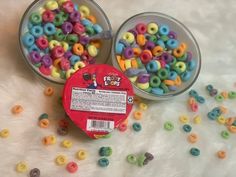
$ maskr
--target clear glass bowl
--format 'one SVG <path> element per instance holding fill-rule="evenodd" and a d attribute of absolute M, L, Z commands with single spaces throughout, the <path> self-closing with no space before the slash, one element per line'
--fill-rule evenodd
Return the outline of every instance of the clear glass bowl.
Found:
<path fill-rule="evenodd" d="M 114 66 L 120 70 L 122 70 L 121 69 L 117 61 L 115 52 L 115 48 L 119 41 L 119 40 L 124 33 L 133 28 L 139 23 L 146 23 L 154 22 L 158 24 L 165 24 L 169 26 L 171 31 L 172 30 L 177 33 L 178 37 L 177 37 L 179 41 L 184 42 L 186 43 L 188 47 L 188 51 L 192 51 L 193 57 L 196 61 L 196 66 L 192 73 L 191 80 L 190 78 L 187 82 L 183 82 L 181 86 L 175 91 L 170 92 L 162 95 L 156 95 L 151 93 L 145 92 L 146 91 L 139 89 L 134 83 L 133 85 L 136 96 L 137 95 L 143 98 L 150 100 L 165 100 L 179 95 L 183 93 L 187 90 L 194 84 L 197 79 L 200 72 L 201 66 L 201 55 L 199 47 L 196 40 L 190 31 L 180 22 L 172 17 L 169 16 L 161 13 L 155 12 L 144 12 L 146 13 L 141 13 L 134 16 L 125 21 L 118 30 L 118 31 L 115 37 L 112 52 L 112 60 L 113 66 Z"/>
<path fill-rule="evenodd" d="M 22 41 L 22 37 L 28 30 L 27 26 L 28 24 L 29 18 L 32 13 L 37 11 L 44 6 L 44 5 L 48 0 L 35 0 L 29 6 L 26 10 L 21 20 L 21 21 L 19 29 L 19 37 L 20 49 L 28 66 L 38 75 L 47 80 L 54 83 L 60 84 L 64 84 L 66 80 L 58 78 L 55 78 L 51 76 L 46 76 L 41 73 L 40 72 L 37 67 L 34 66 L 30 61 L 28 55 L 29 57 L 29 53 L 27 50 L 23 45 Z M 106 15 L 99 5 L 95 2 L 92 0 L 71 0 L 72 2 L 81 5 L 79 6 L 84 5 L 90 8 L 91 14 L 95 16 L 97 20 L 97 23 L 103 27 L 103 30 L 111 33 L 112 31 L 111 25 Z M 112 39 L 112 38 L 108 39 L 101 39 L 102 43 L 102 46 L 99 52 L 98 56 L 96 56 L 96 63 L 100 64 L 105 63 L 109 60 L 109 57 L 111 53 Z"/>

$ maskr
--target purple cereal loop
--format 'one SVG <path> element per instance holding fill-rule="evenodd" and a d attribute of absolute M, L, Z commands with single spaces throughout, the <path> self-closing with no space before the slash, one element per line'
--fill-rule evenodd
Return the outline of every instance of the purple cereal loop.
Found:
<path fill-rule="evenodd" d="M 69 17 L 71 22 L 79 22 L 80 20 L 81 14 L 77 11 L 73 11 L 70 15 Z"/>
<path fill-rule="evenodd" d="M 134 55 L 134 53 L 131 47 L 127 47 L 124 49 L 124 53 L 123 53 L 125 58 L 128 59 L 132 58 Z"/>
<path fill-rule="evenodd" d="M 73 55 L 71 51 L 67 51 L 66 53 L 65 51 L 64 57 L 68 59 L 69 58 Z"/>
<path fill-rule="evenodd" d="M 62 28 L 62 30 L 64 34 L 68 34 L 72 32 L 73 28 L 73 27 L 72 23 L 68 22 L 64 22 L 61 28 Z"/>
<path fill-rule="evenodd" d="M 168 87 L 170 91 L 176 91 L 177 89 L 177 87 L 175 86 L 170 86 Z"/>
<path fill-rule="evenodd" d="M 80 36 L 80 40 L 79 40 L 82 45 L 87 45 L 89 42 L 89 38 L 85 36 Z"/>
<path fill-rule="evenodd" d="M 161 60 L 165 61 L 165 63 L 168 63 L 172 61 L 173 59 L 173 57 L 168 53 L 163 53 L 161 56 Z"/>
<path fill-rule="evenodd" d="M 52 65 L 52 60 L 50 56 L 50 55 L 47 54 L 43 56 L 42 59 L 42 64 L 46 67 L 48 68 L 49 67 Z"/>
<path fill-rule="evenodd" d="M 40 63 L 41 59 L 41 57 L 39 53 L 40 52 L 32 51 L 30 54 L 30 58 L 32 63 L 35 64 L 36 64 Z"/>
<path fill-rule="evenodd" d="M 137 75 L 141 74 L 146 74 L 147 72 L 148 71 L 144 68 L 137 69 L 135 68 L 129 68 L 125 71 L 125 75 L 129 77 L 139 76 Z"/>
<path fill-rule="evenodd" d="M 177 35 L 176 32 L 172 31 L 170 31 L 168 35 L 169 38 L 173 39 L 177 39 Z"/>
<path fill-rule="evenodd" d="M 192 52 L 188 51 L 187 53 L 187 57 L 186 62 L 188 62 L 192 60 L 192 55 L 193 57 Z"/>
<path fill-rule="evenodd" d="M 137 31 L 134 29 L 129 30 L 128 32 L 132 33 L 135 37 L 138 35 Z"/>
<path fill-rule="evenodd" d="M 150 79 L 150 75 L 148 74 L 140 74 L 137 79 L 137 82 L 140 83 L 148 83 Z"/>
<path fill-rule="evenodd" d="M 150 41 L 147 41 L 144 47 L 145 49 L 152 50 L 155 46 L 154 42 Z"/>

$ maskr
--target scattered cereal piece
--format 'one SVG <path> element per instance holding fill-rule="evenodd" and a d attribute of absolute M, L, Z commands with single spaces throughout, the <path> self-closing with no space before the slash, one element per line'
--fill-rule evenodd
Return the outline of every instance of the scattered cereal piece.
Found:
<path fill-rule="evenodd" d="M 102 158 L 98 160 L 98 165 L 101 167 L 107 167 L 109 164 L 109 160 L 106 158 Z"/>
<path fill-rule="evenodd" d="M 44 113 L 40 115 L 38 119 L 39 121 L 43 119 L 48 119 L 48 117 L 49 117 L 47 113 Z"/>
<path fill-rule="evenodd" d="M 172 122 L 168 121 L 169 122 L 165 122 L 164 125 L 164 129 L 168 131 L 172 131 L 174 128 L 174 124 Z"/>
<path fill-rule="evenodd" d="M 191 148 L 190 150 L 190 154 L 194 156 L 199 156 L 200 154 L 200 150 L 197 148 Z"/>
<path fill-rule="evenodd" d="M 231 126 L 233 124 L 236 119 L 233 117 L 231 117 L 227 119 L 226 120 L 225 124 L 228 126 Z"/>
<path fill-rule="evenodd" d="M 189 117 L 185 115 L 181 115 L 179 118 L 179 120 L 181 123 L 185 123 L 184 124 L 189 122 Z"/>
<path fill-rule="evenodd" d="M 54 93 L 54 88 L 52 87 L 46 87 L 44 91 L 44 95 L 47 96 L 52 96 Z"/>
<path fill-rule="evenodd" d="M 217 120 L 218 123 L 224 125 L 226 122 L 226 118 L 225 117 L 221 115 L 221 116 L 218 117 Z"/>
<path fill-rule="evenodd" d="M 230 126 L 228 126 L 228 130 L 232 133 L 236 133 L 236 126 L 232 125 Z"/>
<path fill-rule="evenodd" d="M 200 124 L 202 120 L 202 118 L 198 115 L 194 117 L 194 123 L 196 124 Z"/>
<path fill-rule="evenodd" d="M 4 129 L 0 131 L 0 136 L 1 138 L 5 138 L 9 137 L 10 133 L 11 132 L 7 129 Z"/>
<path fill-rule="evenodd" d="M 12 107 L 11 112 L 16 115 L 21 113 L 22 111 L 23 113 L 23 107 L 20 105 L 16 105 Z"/>
<path fill-rule="evenodd" d="M 129 155 L 128 155 L 126 159 L 127 159 L 128 163 L 132 164 L 136 164 L 137 162 L 137 157 L 135 155 L 131 154 Z"/>
<path fill-rule="evenodd" d="M 79 150 L 76 155 L 76 157 L 80 160 L 85 160 L 87 157 L 87 152 L 84 150 Z"/>
<path fill-rule="evenodd" d="M 23 173 L 27 171 L 28 170 L 28 166 L 26 162 L 19 162 L 16 166 L 16 171 L 20 173 Z"/>
<path fill-rule="evenodd" d="M 99 150 L 99 154 L 100 156 L 104 156 L 108 157 L 112 155 L 112 148 L 110 147 L 101 147 Z"/>
<path fill-rule="evenodd" d="M 39 122 L 39 127 L 44 128 L 48 128 L 48 127 L 50 123 L 49 119 L 45 118 L 46 119 L 41 119 Z"/>
<path fill-rule="evenodd" d="M 184 125 L 183 126 L 183 130 L 188 133 L 191 132 L 192 128 L 190 125 L 186 124 Z"/>
<path fill-rule="evenodd" d="M 226 157 L 226 152 L 221 150 L 217 152 L 217 154 L 218 158 L 223 159 L 227 158 Z"/>
<path fill-rule="evenodd" d="M 77 163 L 73 162 L 69 162 L 66 167 L 67 171 L 70 173 L 74 173 L 78 170 L 78 166 Z"/>
<path fill-rule="evenodd" d="M 62 166 L 60 165 L 65 165 L 67 162 L 67 157 L 64 155 L 60 155 L 56 157 L 55 161 L 57 165 Z"/>
<path fill-rule="evenodd" d="M 30 177 L 40 177 L 40 170 L 37 168 L 35 168 L 29 171 L 31 172 L 29 173 Z"/>
<path fill-rule="evenodd" d="M 139 109 L 143 111 L 147 110 L 148 106 L 147 104 L 141 102 L 140 104 L 139 102 Z"/>
<path fill-rule="evenodd" d="M 134 119 L 138 120 L 142 119 L 142 112 L 140 111 L 135 111 L 134 114 Z"/>
<path fill-rule="evenodd" d="M 71 148 L 73 144 L 72 142 L 68 140 L 65 140 L 61 143 L 62 147 L 68 148 Z"/>
<path fill-rule="evenodd" d="M 56 137 L 53 135 L 48 136 L 44 137 L 42 141 L 44 145 L 52 145 L 56 143 Z"/>
<path fill-rule="evenodd" d="M 62 136 L 63 136 L 67 135 L 69 131 L 67 127 L 58 127 L 57 129 L 57 133 Z"/>
<path fill-rule="evenodd" d="M 189 138 L 187 138 L 190 143 L 196 143 L 198 140 L 198 135 L 194 133 L 192 133 L 187 137 Z"/>
<path fill-rule="evenodd" d="M 221 134 L 222 138 L 227 139 L 229 139 L 230 135 L 228 131 L 222 131 Z"/>
<path fill-rule="evenodd" d="M 229 111 L 228 110 L 226 107 L 222 106 L 219 107 L 222 113 L 225 114 Z"/>
<path fill-rule="evenodd" d="M 142 127 L 140 123 L 133 123 L 132 127 L 135 132 L 138 132 L 142 130 Z"/>
<path fill-rule="evenodd" d="M 123 132 L 127 130 L 127 124 L 123 123 L 121 123 L 118 128 L 119 130 L 119 131 Z"/>

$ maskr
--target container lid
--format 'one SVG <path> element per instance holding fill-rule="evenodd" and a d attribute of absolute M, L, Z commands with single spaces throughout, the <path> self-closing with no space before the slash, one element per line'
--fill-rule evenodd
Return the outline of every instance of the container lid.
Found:
<path fill-rule="evenodd" d="M 72 77 L 68 79 L 65 85 L 63 93 L 63 105 L 66 112 L 70 119 L 90 137 L 95 138 L 103 137 L 109 133 L 128 117 L 129 114 L 132 109 L 134 93 L 131 83 L 127 77 L 121 72 L 115 68 L 111 66 L 103 64 L 99 65 L 91 65 L 81 69 L 74 73 Z"/>

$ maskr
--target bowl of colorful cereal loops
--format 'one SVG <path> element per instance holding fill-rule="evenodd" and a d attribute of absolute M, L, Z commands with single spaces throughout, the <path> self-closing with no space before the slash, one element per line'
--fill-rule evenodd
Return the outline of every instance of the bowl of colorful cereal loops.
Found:
<path fill-rule="evenodd" d="M 201 56 L 198 44 L 191 32 L 179 21 L 167 15 L 155 12 L 145 12 L 134 16 L 125 21 L 119 29 L 114 40 L 112 59 L 114 66 L 122 71 L 129 78 L 133 85 L 136 95 L 151 100 L 163 100 L 171 98 L 184 92 L 190 88 L 197 79 L 200 72 L 201 64 Z"/>
<path fill-rule="evenodd" d="M 47 80 L 55 83 L 64 84 L 69 77 L 78 70 L 90 64 L 99 63 L 105 63 L 107 62 L 111 52 L 112 40 L 111 31 L 112 31 L 110 23 L 107 17 L 99 5 L 93 1 L 87 0 L 36 0 L 26 10 L 22 18 L 19 30 L 19 36 L 20 48 L 25 60 L 33 71 Z"/>

